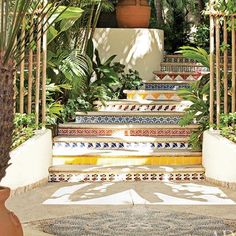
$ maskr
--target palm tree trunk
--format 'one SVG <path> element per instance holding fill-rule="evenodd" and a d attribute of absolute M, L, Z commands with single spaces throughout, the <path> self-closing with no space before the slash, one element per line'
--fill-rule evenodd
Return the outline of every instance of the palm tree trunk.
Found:
<path fill-rule="evenodd" d="M 156 11 L 157 21 L 158 26 L 161 27 L 164 25 L 163 12 L 162 14 L 163 10 L 162 0 L 155 0 Z"/>
<path fill-rule="evenodd" d="M 5 175 L 6 173 L 6 168 L 10 165 L 9 162 L 10 158 L 9 154 L 12 142 L 13 123 L 14 111 L 14 65 L 13 61 L 10 61 L 7 65 L 3 65 L 2 57 L 0 57 L 0 161 L 1 159 L 0 166 L 0 182 Z"/>

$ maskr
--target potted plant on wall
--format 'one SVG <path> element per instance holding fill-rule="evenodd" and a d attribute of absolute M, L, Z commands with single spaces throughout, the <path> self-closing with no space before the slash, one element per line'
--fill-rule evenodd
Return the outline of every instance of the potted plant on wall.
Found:
<path fill-rule="evenodd" d="M 151 14 L 151 8 L 149 4 L 148 0 L 118 0 L 118 2 L 116 8 L 116 15 L 118 26 L 121 28 L 148 28 Z"/>
<path fill-rule="evenodd" d="M 35 16 L 36 11 L 38 10 L 37 17 L 42 20 L 44 26 L 39 30 L 43 33 L 37 35 L 37 40 L 41 40 L 47 27 L 60 17 L 63 12 L 67 10 L 67 7 L 58 8 L 60 5 L 56 1 L 49 4 L 44 4 L 44 0 L 39 1 L 31 0 L 24 1 L 6 0 L 0 1 L 0 11 L 1 15 L 0 22 L 0 81 L 0 183 L 6 174 L 6 170 L 9 166 L 10 157 L 9 154 L 11 147 L 12 141 L 14 110 L 14 80 L 16 71 L 18 65 L 24 57 L 24 51 L 22 48 L 21 38 L 17 37 L 22 28 L 23 25 L 27 25 L 32 20 L 31 16 Z M 17 217 L 5 207 L 5 202 L 11 193 L 9 188 L 0 186 L 0 235 L 13 236 L 19 236 L 23 235 L 22 227 Z M 33 41 L 30 41 L 28 36 L 27 45 L 34 45 Z M 42 11 L 38 11 L 39 6 Z M 58 15 L 53 14 L 57 11 Z"/>

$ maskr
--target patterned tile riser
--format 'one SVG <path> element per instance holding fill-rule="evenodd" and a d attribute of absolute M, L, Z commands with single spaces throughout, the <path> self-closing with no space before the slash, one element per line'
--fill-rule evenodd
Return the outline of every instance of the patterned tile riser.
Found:
<path fill-rule="evenodd" d="M 195 60 L 182 57 L 181 56 L 179 57 L 173 56 L 175 57 L 164 57 L 163 60 L 164 63 L 184 63 L 188 64 L 197 63 L 197 61 L 195 61 Z M 230 57 L 228 57 L 228 63 L 231 64 L 232 62 L 232 58 Z M 224 61 L 222 56 L 220 62 L 223 63 Z"/>
<path fill-rule="evenodd" d="M 166 174 L 160 173 L 124 173 L 118 174 L 114 173 L 103 173 L 93 174 L 95 173 L 87 174 L 63 173 L 50 173 L 49 178 L 49 182 L 91 182 L 112 181 L 195 181 L 204 180 L 205 176 L 204 172 L 188 172 L 184 173 L 180 172 L 182 173 L 170 173 Z"/>
<path fill-rule="evenodd" d="M 167 81 L 196 81 L 201 79 L 203 75 L 199 73 L 200 74 L 189 74 L 181 75 L 177 73 L 178 74 L 167 74 L 169 73 L 163 74 L 156 72 L 155 74 L 155 78 L 156 80 Z"/>
<path fill-rule="evenodd" d="M 153 83 L 145 83 L 144 88 L 146 90 L 174 90 L 174 91 L 185 88 L 190 88 L 191 85 L 189 83 L 183 84 L 168 84 L 163 83 L 159 84 Z"/>
<path fill-rule="evenodd" d="M 208 72 L 209 70 L 209 69 L 205 67 L 195 66 L 177 66 L 179 65 L 174 66 L 170 66 L 162 65 L 161 67 L 161 71 L 164 72 Z"/>
<path fill-rule="evenodd" d="M 148 150 L 169 149 L 191 149 L 190 145 L 186 142 L 153 142 L 149 143 L 135 142 L 76 142 L 78 143 L 73 142 L 69 143 L 70 142 L 56 142 L 55 144 L 54 142 L 53 150 L 57 152 L 61 151 L 66 153 L 67 152 L 72 151 L 74 152 L 82 150 L 95 150 L 93 149 L 100 150 L 108 149 L 111 150 L 111 149 L 118 150 Z"/>
<path fill-rule="evenodd" d="M 162 101 L 181 101 L 182 99 L 176 94 L 178 93 L 167 93 L 169 92 L 164 93 L 153 91 L 150 93 L 131 93 L 127 93 L 127 99 L 132 100 L 145 100 Z"/>
<path fill-rule="evenodd" d="M 192 156 L 180 154 L 177 156 L 151 156 L 148 154 L 146 155 L 144 154 L 140 156 L 132 156 L 132 152 L 126 156 L 117 154 L 116 156 L 112 155 L 113 154 L 105 156 L 101 154 L 87 155 L 70 155 L 72 156 L 66 155 L 60 155 L 60 152 L 58 155 L 54 154 L 53 159 L 53 163 L 57 165 L 63 165 L 61 164 L 70 165 L 88 165 L 92 166 L 96 165 L 107 166 L 138 166 L 142 165 L 157 166 L 166 166 L 164 165 L 173 166 L 201 165 L 202 161 L 202 156 L 200 155 Z"/>
<path fill-rule="evenodd" d="M 83 128 L 59 128 L 58 133 L 59 135 L 66 136 L 109 136 L 116 135 L 117 131 L 119 135 L 128 136 L 143 136 L 148 137 L 152 136 L 154 137 L 165 136 L 169 137 L 170 136 L 182 136 L 187 137 L 191 134 L 192 130 L 187 128 L 185 130 L 184 128 L 180 129 L 169 128 L 157 129 L 153 128 L 147 129 L 131 129 L 133 128 L 127 129 L 121 129 L 118 131 L 114 129 L 103 129 Z"/>
<path fill-rule="evenodd" d="M 178 124 L 178 123 L 181 118 L 180 116 L 119 116 L 99 115 L 77 115 L 76 118 L 76 123 L 81 124 L 161 124 L 165 125 Z"/>
<path fill-rule="evenodd" d="M 125 112 L 123 111 L 130 112 L 141 111 L 145 112 L 156 111 L 163 111 L 167 112 L 176 111 L 181 108 L 180 106 L 172 105 L 142 105 L 139 104 L 135 105 L 106 105 L 108 106 L 98 105 L 97 107 L 98 111 L 118 111 Z"/>
<path fill-rule="evenodd" d="M 168 63 L 185 63 L 189 64 L 192 63 L 196 63 L 196 61 L 192 59 L 185 58 L 180 56 L 181 57 L 176 57 L 176 56 L 174 57 L 165 57 L 163 58 L 163 62 Z"/>

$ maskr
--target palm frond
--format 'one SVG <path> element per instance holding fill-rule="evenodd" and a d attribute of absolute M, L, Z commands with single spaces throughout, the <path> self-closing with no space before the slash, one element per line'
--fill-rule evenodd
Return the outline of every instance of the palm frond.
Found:
<path fill-rule="evenodd" d="M 14 61 L 18 64 L 22 59 L 22 55 L 24 51 L 25 46 L 31 46 L 33 41 L 35 41 L 35 37 L 30 37 L 30 34 L 35 34 L 35 32 L 30 31 L 26 29 L 26 34 L 24 38 L 19 37 L 20 32 L 24 29 L 23 25 L 29 26 L 31 21 L 35 22 L 37 18 L 41 20 L 37 23 L 41 25 L 41 26 L 36 33 L 37 34 L 41 33 L 41 35 L 47 31 L 47 30 L 64 11 L 66 11 L 66 6 L 55 18 L 55 11 L 60 7 L 62 2 L 54 0 L 50 3 L 45 4 L 44 0 L 37 1 L 33 0 L 21 1 L 23 0 L 2 0 L 0 3 L 0 50 L 2 59 L 4 64 L 5 64 L 10 60 Z"/>

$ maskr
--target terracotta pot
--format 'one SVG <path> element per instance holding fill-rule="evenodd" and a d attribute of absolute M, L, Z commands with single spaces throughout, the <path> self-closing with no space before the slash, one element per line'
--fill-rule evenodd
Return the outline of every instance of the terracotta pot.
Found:
<path fill-rule="evenodd" d="M 10 195 L 10 189 L 6 187 L 0 187 L 0 235 L 3 236 L 23 236 L 23 232 L 21 224 L 19 220 L 15 215 L 14 213 L 9 211 L 5 206 L 5 203 L 8 198 Z"/>
<path fill-rule="evenodd" d="M 119 0 L 119 1 L 116 8 L 116 15 L 118 26 L 122 28 L 146 28 L 150 25 L 149 24 L 151 13 L 151 8 L 149 5 L 147 0 Z"/>

